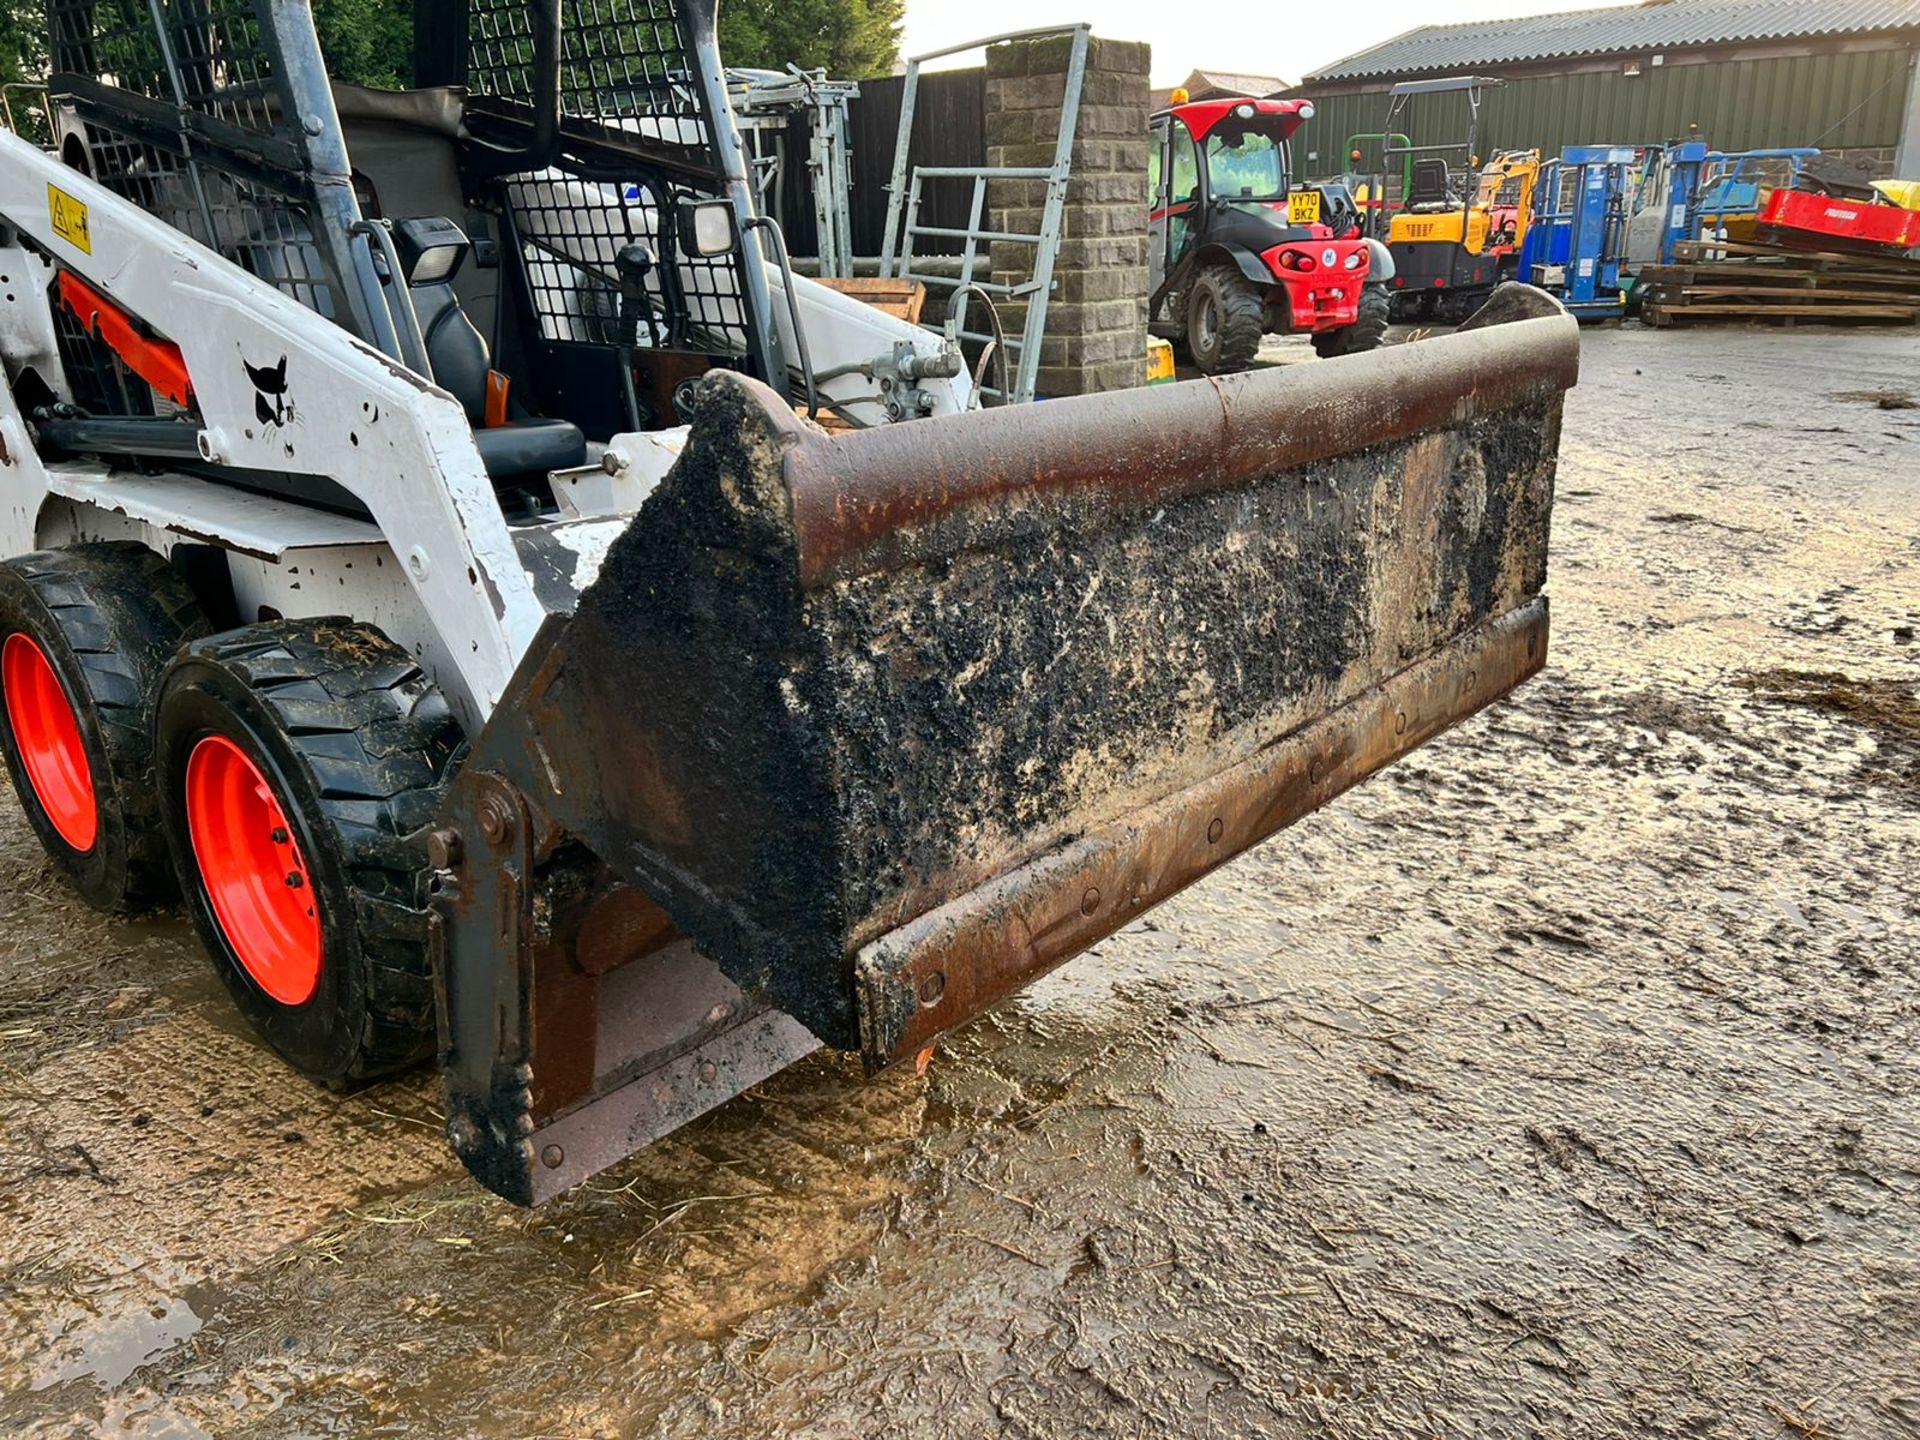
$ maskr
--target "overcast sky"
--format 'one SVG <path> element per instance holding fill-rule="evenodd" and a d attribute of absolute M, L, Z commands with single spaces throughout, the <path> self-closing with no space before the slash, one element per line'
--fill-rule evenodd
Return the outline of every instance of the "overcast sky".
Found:
<path fill-rule="evenodd" d="M 1291 82 L 1310 70 L 1418 26 L 1546 13 L 1591 7 L 1620 0 L 1425 0 L 1291 0 L 1253 4 L 1239 0 L 937 0 L 908 0 L 902 53 L 911 56 L 986 35 L 1054 23 L 1091 22 L 1096 35 L 1151 43 L 1153 84 L 1170 86 L 1198 67 L 1277 75 Z M 980 63 L 977 56 L 952 63 Z"/>

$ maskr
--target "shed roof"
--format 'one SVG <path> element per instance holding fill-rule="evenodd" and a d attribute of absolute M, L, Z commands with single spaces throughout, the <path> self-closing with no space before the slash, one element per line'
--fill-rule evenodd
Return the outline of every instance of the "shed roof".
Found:
<path fill-rule="evenodd" d="M 1420 27 L 1306 75 L 1305 82 L 1366 78 L 1689 46 L 1850 35 L 1920 28 L 1920 0 L 1651 0 L 1647 3 L 1523 18 Z"/>
<path fill-rule="evenodd" d="M 1188 76 L 1187 87 L 1197 95 L 1204 88 L 1216 93 L 1259 98 L 1285 88 L 1285 80 L 1275 76 L 1205 69 L 1196 69 Z"/>
<path fill-rule="evenodd" d="M 1274 76 L 1206 69 L 1194 69 L 1178 86 L 1158 87 L 1150 92 L 1150 106 L 1155 112 L 1168 107 L 1174 89 L 1186 89 L 1192 99 L 1226 96 L 1260 98 L 1276 94 L 1288 88 L 1284 79 Z"/>

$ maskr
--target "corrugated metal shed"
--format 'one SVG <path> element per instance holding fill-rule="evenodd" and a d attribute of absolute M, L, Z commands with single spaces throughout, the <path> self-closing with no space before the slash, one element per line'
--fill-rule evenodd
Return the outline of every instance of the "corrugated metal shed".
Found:
<path fill-rule="evenodd" d="M 1572 144 L 1644 144 L 1682 137 L 1694 128 L 1712 145 L 1727 150 L 1812 145 L 1828 149 L 1892 147 L 1899 135 L 1911 51 L 1905 46 L 1884 49 L 1648 68 L 1635 77 L 1616 69 L 1518 77 L 1484 94 L 1479 144 L 1483 157 L 1505 148 L 1538 148 L 1552 153 Z M 1308 82 L 1292 93 L 1315 99 L 1317 114 L 1293 142 L 1308 174 L 1325 175 L 1346 170 L 1347 137 L 1379 131 L 1388 106 L 1386 79 L 1367 89 L 1324 95 Z M 1464 102 L 1455 96 L 1424 100 L 1419 125 L 1431 140 L 1465 132 Z M 1378 151 L 1363 141 L 1363 169 L 1378 169 Z"/>
<path fill-rule="evenodd" d="M 1466 71 L 1481 67 L 1630 52 L 1659 51 L 1684 47 L 1861 35 L 1920 28 L 1920 0 L 1669 0 L 1653 3 L 1507 20 L 1421 27 L 1307 75 L 1303 85 L 1361 78 Z"/>

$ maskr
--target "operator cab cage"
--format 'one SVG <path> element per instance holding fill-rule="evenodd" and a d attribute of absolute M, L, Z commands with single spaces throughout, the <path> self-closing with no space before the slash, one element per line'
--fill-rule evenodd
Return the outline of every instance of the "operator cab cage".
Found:
<path fill-rule="evenodd" d="M 1150 120 L 1149 181 L 1150 203 L 1157 217 L 1171 204 L 1232 203 L 1242 199 L 1263 202 L 1284 199 L 1294 177 L 1290 138 L 1315 111 L 1311 101 L 1240 98 L 1219 98 L 1173 106 L 1154 113 Z M 1256 141 L 1252 169 L 1237 190 L 1210 174 L 1217 158 L 1230 168 L 1235 154 L 1250 137 Z M 1163 187 L 1171 185 L 1174 193 L 1162 196 Z M 1257 142 L 1264 139 L 1267 147 L 1262 151 Z"/>
<path fill-rule="evenodd" d="M 491 368 L 511 377 L 516 414 L 564 415 L 594 437 L 675 423 L 673 387 L 714 365 L 740 369 L 784 391 L 788 377 L 770 315 L 756 216 L 732 125 L 714 31 L 715 0 L 578 0 L 561 24 L 561 0 L 436 0 L 416 5 L 416 89 L 389 93 L 329 82 L 307 4 L 299 0 L 48 0 L 51 110 L 65 161 L 462 398 L 479 427 Z M 119 398 L 135 413 L 148 413 L 152 401 L 132 385 Z M 99 356 L 66 355 L 68 371 L 102 372 Z M 63 349 L 86 343 L 76 324 L 64 322 Z M 112 411 L 114 395 L 91 392 L 85 399 Z"/>
<path fill-rule="evenodd" d="M 1311 101 L 1243 98 L 1221 98 L 1182 104 L 1155 112 L 1150 119 L 1149 177 L 1150 204 L 1154 221 L 1172 213 L 1195 219 L 1203 206 L 1284 202 L 1294 182 L 1291 137 L 1315 112 Z"/>
<path fill-rule="evenodd" d="M 1317 113 L 1313 100 L 1227 97 L 1179 104 L 1154 112 L 1150 120 L 1149 177 L 1151 221 L 1206 205 L 1260 207 L 1282 204 L 1299 184 L 1292 154 L 1292 136 Z M 1349 187 L 1338 183 L 1314 182 L 1321 197 L 1320 219 L 1336 237 L 1360 226 L 1360 212 Z M 1239 149 L 1252 140 L 1251 152 L 1242 157 Z M 1156 269 L 1164 257 L 1153 256 Z"/>
<path fill-rule="evenodd" d="M 1400 204 L 1410 210 L 1461 208 L 1472 201 L 1478 162 L 1476 143 L 1483 90 L 1503 85 L 1501 78 L 1468 75 L 1399 82 L 1390 87 L 1387 116 L 1382 128 L 1382 185 L 1404 165 L 1412 176 Z M 1461 96 L 1465 108 L 1440 101 L 1440 114 L 1424 113 L 1416 130 L 1415 113 L 1435 104 L 1431 97 Z M 1420 135 L 1436 131 L 1458 135 L 1460 139 L 1439 141 L 1421 140 Z M 1407 142 L 1395 144 L 1395 135 L 1407 136 Z"/>
<path fill-rule="evenodd" d="M 1269 118 L 1274 121 L 1274 133 L 1281 139 L 1288 139 L 1301 124 L 1312 118 L 1315 108 L 1312 101 L 1300 99 L 1285 100 L 1230 97 L 1183 103 L 1157 112 L 1150 118 L 1157 126 L 1169 117 L 1180 119 L 1197 141 L 1203 138 L 1224 121 L 1241 123 L 1249 126 L 1258 118 Z"/>

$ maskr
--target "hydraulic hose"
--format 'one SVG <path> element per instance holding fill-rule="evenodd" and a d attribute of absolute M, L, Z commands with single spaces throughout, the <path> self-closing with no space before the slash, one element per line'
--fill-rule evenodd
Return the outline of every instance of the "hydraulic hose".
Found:
<path fill-rule="evenodd" d="M 985 347 L 977 363 L 973 379 L 973 390 L 969 400 L 969 409 L 981 407 L 981 383 L 989 360 L 998 357 L 998 388 L 1004 405 L 1011 392 L 1003 325 L 990 294 L 978 285 L 970 282 L 955 288 L 950 305 L 965 293 L 976 294 L 985 307 L 994 339 Z"/>

